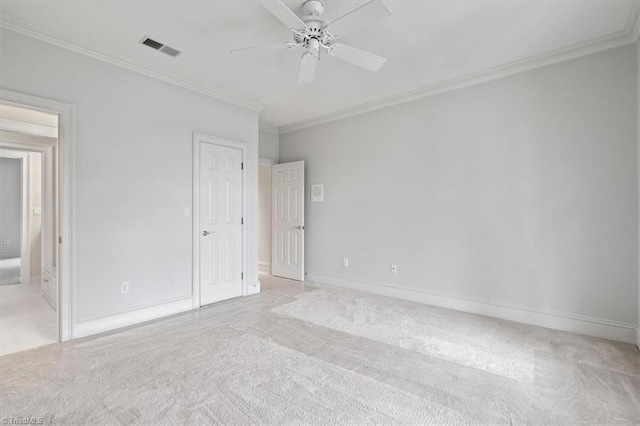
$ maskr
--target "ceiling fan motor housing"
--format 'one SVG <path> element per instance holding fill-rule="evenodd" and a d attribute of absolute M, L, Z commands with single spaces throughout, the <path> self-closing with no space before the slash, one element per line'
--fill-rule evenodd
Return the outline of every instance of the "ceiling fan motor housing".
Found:
<path fill-rule="evenodd" d="M 303 11 L 306 16 L 313 16 L 320 17 L 324 10 L 324 6 L 322 2 L 318 0 L 308 0 L 303 3 L 302 8 Z"/>

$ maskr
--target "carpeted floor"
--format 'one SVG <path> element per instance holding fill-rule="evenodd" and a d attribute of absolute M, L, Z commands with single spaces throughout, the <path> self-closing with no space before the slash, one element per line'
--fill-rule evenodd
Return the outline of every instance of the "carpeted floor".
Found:
<path fill-rule="evenodd" d="M 114 333 L 48 346 L 0 358 L 0 417 L 43 417 L 45 424 L 427 424 L 511 424 L 640 423 L 640 354 L 633 346 L 345 290 L 320 288 L 284 280 L 261 277 L 264 291 L 259 295 L 230 301 Z"/>

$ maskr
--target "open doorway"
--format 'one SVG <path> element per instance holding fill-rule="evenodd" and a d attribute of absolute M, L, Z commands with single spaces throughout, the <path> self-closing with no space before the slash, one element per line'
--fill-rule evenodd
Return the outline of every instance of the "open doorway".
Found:
<path fill-rule="evenodd" d="M 57 305 L 58 298 L 57 249 L 57 230 L 58 210 L 57 177 L 58 115 L 12 105 L 0 104 L 0 204 L 1 208 L 0 227 L 0 341 L 0 356 L 59 341 Z"/>
<path fill-rule="evenodd" d="M 273 161 L 260 158 L 259 162 L 258 189 L 258 244 L 259 248 L 258 253 L 258 274 L 271 275 L 271 244 L 272 222 L 272 181 L 271 177 Z"/>

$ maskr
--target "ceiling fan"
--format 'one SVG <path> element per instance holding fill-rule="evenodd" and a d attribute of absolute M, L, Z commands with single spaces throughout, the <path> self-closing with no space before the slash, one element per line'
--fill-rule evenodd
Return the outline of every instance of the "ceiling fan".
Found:
<path fill-rule="evenodd" d="M 230 53 L 236 54 L 260 51 L 270 51 L 274 52 L 302 47 L 306 50 L 302 56 L 298 77 L 298 84 L 308 84 L 313 81 L 316 67 L 319 60 L 321 48 L 326 50 L 328 54 L 353 64 L 372 71 L 378 71 L 386 61 L 386 58 L 337 42 L 339 36 L 364 24 L 388 16 L 392 13 L 382 0 L 372 0 L 344 15 L 331 21 L 325 21 L 322 17 L 324 6 L 320 0 L 307 0 L 302 4 L 303 17 L 299 17 L 280 0 L 276 1 L 261 1 L 262 6 L 290 28 L 293 32 L 293 41 L 277 43 L 235 50 Z"/>

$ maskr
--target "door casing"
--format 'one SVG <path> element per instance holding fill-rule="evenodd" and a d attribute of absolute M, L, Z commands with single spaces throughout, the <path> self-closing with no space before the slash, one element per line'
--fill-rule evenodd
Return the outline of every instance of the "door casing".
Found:
<path fill-rule="evenodd" d="M 200 291 L 200 220 L 199 216 L 200 208 L 200 171 L 201 145 L 206 143 L 220 146 L 233 148 L 241 150 L 242 154 L 242 162 L 246 166 L 247 145 L 245 143 L 197 132 L 193 132 L 193 179 L 192 183 L 193 193 L 192 209 L 191 210 L 193 227 L 192 230 L 192 258 L 193 262 L 192 273 L 192 296 L 194 309 L 200 308 L 201 304 Z M 243 167 L 242 174 L 242 215 L 246 224 L 242 228 L 242 257 L 241 261 L 243 274 L 242 283 L 242 297 L 248 294 L 247 260 L 248 236 L 246 231 L 247 209 L 247 184 L 246 167 Z"/>
<path fill-rule="evenodd" d="M 75 257 L 75 107 L 70 104 L 4 89 L 0 89 L 0 103 L 31 109 L 58 115 L 58 171 L 56 177 L 58 190 L 56 207 L 58 215 L 56 235 L 59 237 L 56 264 L 58 320 L 58 341 L 65 341 L 73 339 L 74 317 Z M 4 141 L 5 148 L 27 149 L 41 152 L 45 151 L 42 145 Z"/>

